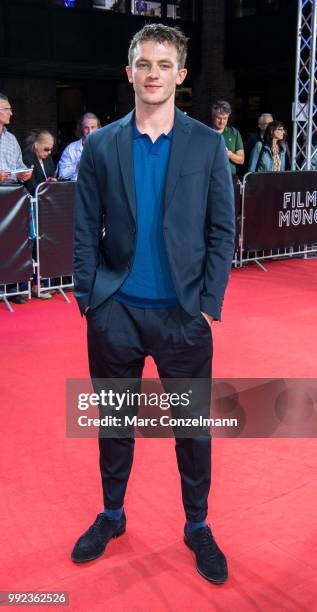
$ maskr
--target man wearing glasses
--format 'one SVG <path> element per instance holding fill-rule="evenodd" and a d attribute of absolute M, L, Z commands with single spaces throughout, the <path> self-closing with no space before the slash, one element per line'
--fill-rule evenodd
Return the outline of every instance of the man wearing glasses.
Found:
<path fill-rule="evenodd" d="M 23 162 L 21 149 L 14 135 L 7 131 L 6 127 L 10 122 L 13 112 L 7 96 L 0 92 L 0 185 L 12 184 L 21 181 L 23 182 L 28 180 L 32 177 L 33 168 L 28 170 Z M 23 297 L 19 295 L 14 295 L 8 299 L 16 304 L 24 304 L 28 301 Z M 7 291 L 14 291 L 15 285 L 7 284 Z M 23 283 L 19 288 L 24 289 Z"/>
<path fill-rule="evenodd" d="M 13 112 L 9 102 L 8 97 L 1 93 L 0 94 L 0 184 L 11 183 L 15 183 L 19 180 L 23 182 L 30 179 L 32 175 L 33 169 L 28 170 L 23 162 L 22 157 L 21 149 L 14 135 L 7 131 L 6 127 L 10 122 Z M 20 173 L 16 171 L 20 169 Z"/>

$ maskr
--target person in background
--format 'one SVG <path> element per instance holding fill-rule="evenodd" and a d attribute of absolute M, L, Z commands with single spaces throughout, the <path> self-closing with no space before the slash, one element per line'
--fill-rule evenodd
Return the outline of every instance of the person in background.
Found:
<path fill-rule="evenodd" d="M 248 135 L 245 144 L 245 164 L 246 172 L 249 165 L 250 155 L 253 149 L 257 142 L 263 143 L 263 139 L 266 128 L 273 120 L 272 114 L 268 113 L 262 113 L 258 119 L 258 130 L 255 132 Z"/>
<path fill-rule="evenodd" d="M 25 164 L 29 166 L 33 165 L 34 167 L 32 177 L 24 183 L 31 195 L 34 196 L 36 188 L 39 184 L 48 180 L 56 180 L 55 175 L 56 167 L 51 155 L 54 145 L 54 136 L 47 130 L 33 130 L 26 140 L 26 148 L 23 153 L 23 159 Z"/>
<path fill-rule="evenodd" d="M 25 163 L 30 166 L 34 166 L 32 177 L 25 182 L 25 186 L 33 197 L 34 196 L 38 185 L 46 181 L 56 181 L 55 175 L 56 167 L 51 156 L 54 145 L 54 136 L 47 130 L 33 130 L 26 140 L 26 148 L 23 154 L 23 158 Z M 50 292 L 41 292 L 38 296 L 37 292 L 38 286 L 32 283 L 32 296 L 45 300 L 49 299 L 53 297 Z M 36 229 L 34 209 L 32 208 L 30 212 L 30 236 L 35 242 L 36 234 Z M 33 259 L 36 260 L 36 247 L 34 242 L 33 251 Z"/>
<path fill-rule="evenodd" d="M 256 143 L 251 153 L 248 171 L 251 172 L 272 172 L 289 170 L 290 166 L 289 158 L 286 145 L 286 131 L 282 122 L 274 120 L 267 127 L 264 134 L 263 143 L 260 141 Z"/>
<path fill-rule="evenodd" d="M 23 182 L 30 179 L 33 170 L 27 168 L 23 162 L 21 149 L 15 136 L 8 131 L 6 126 L 10 123 L 13 112 L 12 108 L 6 95 L 0 93 L 0 184 L 7 183 L 15 183 L 19 181 Z M 20 170 L 20 172 L 16 174 L 16 170 Z"/>
<path fill-rule="evenodd" d="M 238 130 L 232 126 L 228 126 L 228 120 L 231 113 L 231 106 L 228 101 L 218 100 L 212 104 L 212 128 L 217 132 L 222 134 L 225 141 L 226 148 L 232 174 L 237 174 L 237 166 L 243 165 L 244 161 L 244 150 L 242 138 Z"/>
<path fill-rule="evenodd" d="M 25 181 L 30 179 L 32 175 L 33 169 L 28 169 L 23 162 L 21 149 L 15 136 L 8 131 L 6 126 L 10 123 L 13 112 L 8 97 L 4 94 L 0 93 L 0 185 L 12 184 Z M 28 300 L 21 295 L 12 295 L 9 300 L 16 304 L 25 304 Z M 7 284 L 7 292 L 14 293 L 16 285 Z M 19 288 L 22 291 L 27 288 L 25 283 L 20 283 Z"/>
<path fill-rule="evenodd" d="M 80 159 L 85 141 L 87 137 L 101 126 L 100 121 L 95 114 L 89 112 L 86 113 L 79 119 L 76 130 L 76 135 L 79 139 L 69 144 L 63 152 L 58 165 L 59 177 L 65 180 L 77 180 Z"/>

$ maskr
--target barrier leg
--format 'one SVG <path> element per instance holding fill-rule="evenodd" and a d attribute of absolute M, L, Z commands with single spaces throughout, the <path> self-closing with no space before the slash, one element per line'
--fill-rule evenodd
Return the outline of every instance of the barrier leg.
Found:
<path fill-rule="evenodd" d="M 5 295 L 0 295 L 0 299 L 3 300 L 9 311 L 12 313 L 14 312 L 14 310 L 10 303 Z"/>
<path fill-rule="evenodd" d="M 269 271 L 256 259 L 254 260 L 257 265 L 265 272 Z"/>
<path fill-rule="evenodd" d="M 71 303 L 71 301 L 70 300 L 61 287 L 58 287 L 57 289 L 61 294 L 63 296 L 67 303 Z"/>

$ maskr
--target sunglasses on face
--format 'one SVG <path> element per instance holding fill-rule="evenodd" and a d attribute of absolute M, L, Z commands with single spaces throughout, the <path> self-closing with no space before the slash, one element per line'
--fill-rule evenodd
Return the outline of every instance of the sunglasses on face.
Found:
<path fill-rule="evenodd" d="M 44 153 L 45 152 L 49 152 L 52 151 L 52 148 L 47 147 L 43 148 Z"/>

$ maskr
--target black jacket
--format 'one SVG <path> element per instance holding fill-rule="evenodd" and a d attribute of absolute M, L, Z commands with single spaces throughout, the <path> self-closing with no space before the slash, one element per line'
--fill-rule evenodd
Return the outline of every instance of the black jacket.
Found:
<path fill-rule="evenodd" d="M 34 197 L 36 188 L 38 185 L 46 180 L 46 178 L 53 177 L 56 169 L 54 162 L 50 156 L 43 161 L 46 177 L 45 176 L 39 161 L 35 153 L 31 151 L 28 151 L 23 154 L 23 161 L 29 168 L 34 165 L 33 173 L 31 179 L 24 182 L 25 186 L 30 193 Z"/>

